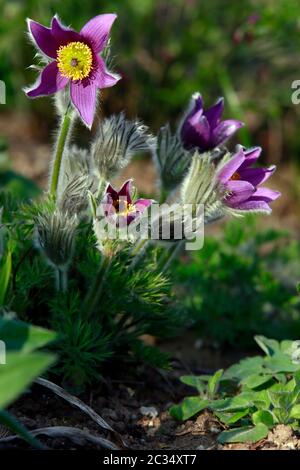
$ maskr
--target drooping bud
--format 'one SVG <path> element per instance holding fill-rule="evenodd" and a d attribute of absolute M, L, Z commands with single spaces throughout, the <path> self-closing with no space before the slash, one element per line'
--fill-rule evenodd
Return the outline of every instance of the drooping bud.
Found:
<path fill-rule="evenodd" d="M 36 218 L 36 238 L 37 244 L 50 264 L 57 269 L 61 271 L 67 271 L 69 265 L 72 259 L 74 248 L 76 230 L 78 223 L 77 216 L 70 216 L 58 210 L 54 212 L 46 212 L 39 214 Z"/>
<path fill-rule="evenodd" d="M 155 140 L 148 132 L 148 128 L 137 121 L 131 121 L 126 119 L 123 112 L 118 115 L 114 115 L 101 121 L 98 128 L 97 136 L 92 146 L 91 151 L 92 162 L 96 173 L 100 178 L 108 181 L 112 178 L 128 165 L 133 155 L 142 152 L 149 150 L 155 145 Z"/>
<path fill-rule="evenodd" d="M 180 137 L 176 134 L 172 135 L 169 124 L 166 125 L 166 126 L 160 129 L 158 136 L 156 151 L 153 153 L 160 179 L 161 188 L 166 191 L 171 191 L 177 187 L 181 182 L 191 162 L 190 153 L 183 148 Z"/>

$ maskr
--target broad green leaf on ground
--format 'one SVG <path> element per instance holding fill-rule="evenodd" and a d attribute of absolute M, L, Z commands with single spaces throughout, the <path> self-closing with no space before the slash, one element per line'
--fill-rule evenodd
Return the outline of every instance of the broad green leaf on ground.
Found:
<path fill-rule="evenodd" d="M 219 384 L 222 376 L 223 374 L 223 369 L 220 369 L 209 379 L 208 384 L 208 395 L 210 399 L 213 399 L 218 389 Z"/>
<path fill-rule="evenodd" d="M 238 363 L 230 367 L 224 372 L 223 379 L 233 379 L 242 380 L 246 378 L 250 375 L 257 374 L 263 372 L 263 365 L 264 361 L 263 357 L 258 356 L 249 358 L 242 360 Z"/>
<path fill-rule="evenodd" d="M 271 356 L 276 353 L 280 351 L 280 346 L 279 342 L 273 339 L 269 339 L 263 336 L 257 335 L 254 338 L 256 342 L 266 354 L 267 356 Z"/>
<path fill-rule="evenodd" d="M 294 405 L 290 411 L 290 418 L 299 419 L 300 419 L 300 404 L 296 404 L 298 405 Z"/>
<path fill-rule="evenodd" d="M 235 396 L 235 397 L 217 400 L 214 401 L 209 404 L 209 408 L 214 411 L 223 412 L 233 412 L 249 408 L 250 405 L 251 407 L 251 402 L 247 399 L 239 396 Z"/>
<path fill-rule="evenodd" d="M 195 376 L 182 376 L 181 378 L 180 376 L 180 381 L 185 384 L 193 387 L 196 388 L 199 393 L 203 393 L 205 389 L 205 387 L 203 381 L 199 377 Z"/>
<path fill-rule="evenodd" d="M 204 409 L 208 407 L 209 401 L 205 399 L 195 396 L 185 398 L 181 404 L 172 406 L 170 409 L 170 413 L 172 417 L 178 420 L 183 421 L 188 419 Z"/>
<path fill-rule="evenodd" d="M 262 423 L 268 427 L 272 427 L 274 424 L 274 420 L 273 416 L 271 412 L 267 410 L 260 410 L 253 413 L 252 418 L 253 424 L 256 425 Z"/>
<path fill-rule="evenodd" d="M 4 319 L 5 318 L 0 318 L 0 340 L 4 341 L 8 351 L 30 352 L 47 344 L 56 339 L 57 334 L 46 329 L 28 324 L 21 321 Z"/>
<path fill-rule="evenodd" d="M 262 375 L 254 374 L 253 375 L 249 375 L 249 376 L 244 378 L 240 383 L 241 383 L 241 385 L 245 386 L 251 389 L 254 389 L 261 386 L 261 385 L 265 384 L 271 380 L 273 379 L 271 377 L 267 375 Z"/>
<path fill-rule="evenodd" d="M 6 364 L 0 366 L 0 409 L 6 407 L 15 400 L 32 381 L 54 362 L 56 356 L 40 352 L 22 354 L 15 352 L 8 352 L 6 356 Z"/>
<path fill-rule="evenodd" d="M 254 443 L 266 437 L 269 431 L 267 426 L 263 422 L 253 427 L 243 427 L 232 429 L 227 431 L 223 431 L 218 437 L 218 441 L 223 444 L 226 443 L 244 443 L 248 442 L 250 443 Z"/>
<path fill-rule="evenodd" d="M 247 409 L 231 413 L 217 412 L 215 412 L 215 414 L 221 422 L 222 421 L 224 424 L 229 425 L 234 424 L 242 418 L 249 414 L 249 408 L 245 408 Z"/>

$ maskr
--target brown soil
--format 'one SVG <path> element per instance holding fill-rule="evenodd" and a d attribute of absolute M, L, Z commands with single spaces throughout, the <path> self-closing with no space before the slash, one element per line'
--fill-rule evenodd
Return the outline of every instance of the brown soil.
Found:
<path fill-rule="evenodd" d="M 128 374 L 124 377 L 113 378 L 101 384 L 100 389 L 88 394 L 84 394 L 81 398 L 108 422 L 115 431 L 119 432 L 128 448 L 132 450 L 265 450 L 275 449 L 286 450 L 300 449 L 300 440 L 290 428 L 280 425 L 273 429 L 269 434 L 267 438 L 254 444 L 236 444 L 222 445 L 217 443 L 217 436 L 225 427 L 207 411 L 202 412 L 195 418 L 183 423 L 177 422 L 170 417 L 168 409 L 173 403 L 177 403 L 192 390 L 179 382 L 178 377 L 187 372 L 177 364 L 173 371 L 160 373 L 151 369 L 140 369 L 136 378 L 128 379 Z M 47 427 L 58 426 L 70 426 L 86 431 L 95 436 L 101 436 L 114 442 L 114 438 L 110 433 L 105 433 L 88 417 L 51 392 L 38 385 L 34 385 L 29 392 L 11 407 L 10 411 L 30 430 Z M 97 447 L 86 441 L 75 443 L 66 438 L 53 438 L 41 437 L 40 440 L 51 449 L 97 449 Z M 0 444 L 0 448 L 27 449 L 28 445 L 19 440 L 9 444 Z M 10 434 L 3 428 L 0 432 L 1 437 Z"/>

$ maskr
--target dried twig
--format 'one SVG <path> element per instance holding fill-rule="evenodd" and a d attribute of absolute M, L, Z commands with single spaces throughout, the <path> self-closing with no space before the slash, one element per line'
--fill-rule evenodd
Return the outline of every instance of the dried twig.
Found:
<path fill-rule="evenodd" d="M 60 426 L 55 426 L 51 427 L 40 428 L 29 432 L 34 437 L 43 435 L 48 437 L 57 438 L 61 437 L 68 438 L 77 444 L 82 445 L 83 441 L 88 441 L 99 446 L 106 449 L 115 450 L 121 450 L 117 446 L 110 441 L 106 439 L 99 436 L 95 436 L 87 432 L 80 429 L 74 427 Z M 19 435 L 12 435 L 0 439 L 0 443 L 7 443 L 21 438 Z"/>
<path fill-rule="evenodd" d="M 112 433 L 116 438 L 118 442 L 123 449 L 127 447 L 120 434 L 116 431 L 98 414 L 94 410 L 79 399 L 69 393 L 59 386 L 48 380 L 41 378 L 37 378 L 35 381 L 36 383 L 49 389 L 72 405 L 78 408 L 86 414 L 102 428 Z"/>

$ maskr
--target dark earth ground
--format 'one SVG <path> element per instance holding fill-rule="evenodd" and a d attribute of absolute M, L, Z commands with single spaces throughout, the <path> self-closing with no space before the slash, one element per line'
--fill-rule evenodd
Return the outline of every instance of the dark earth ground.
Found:
<path fill-rule="evenodd" d="M 188 333 L 173 341 L 159 345 L 174 357 L 172 371 L 158 371 L 145 367 L 130 372 L 122 365 L 100 384 L 98 388 L 89 393 L 83 394 L 80 398 L 103 418 L 122 438 L 128 448 L 149 450 L 160 449 L 182 450 L 239 449 L 261 450 L 268 449 L 300 449 L 300 438 L 287 427 L 279 426 L 270 433 L 268 438 L 255 444 L 232 444 L 223 446 L 217 443 L 217 437 L 224 427 L 208 412 L 202 412 L 198 417 L 183 424 L 173 420 L 167 411 L 171 404 L 179 402 L 193 391 L 179 381 L 180 375 L 210 373 L 222 367 L 226 367 L 248 353 L 240 354 L 212 349 L 196 349 L 195 344 L 197 338 Z M 40 385 L 33 385 L 31 389 L 11 407 L 10 411 L 30 430 L 47 427 L 66 426 L 83 430 L 93 436 L 101 436 L 119 445 L 114 434 L 104 431 L 84 413 Z M 5 136 L 8 143 L 14 169 L 24 175 L 33 179 L 42 187 L 46 186 L 51 147 L 39 138 L 42 130 L 37 121 L 33 122 L 21 115 L 8 116 L 0 114 L 0 135 Z M 289 228 L 299 235 L 300 223 L 297 200 L 300 194 L 296 176 L 289 166 L 283 164 L 272 180 L 273 187 L 279 188 L 284 196 L 277 202 L 273 215 L 264 222 L 270 226 Z M 122 178 L 133 177 L 137 185 L 146 194 L 152 194 L 155 189 L 155 172 L 149 159 L 135 162 L 128 167 Z M 40 440 L 51 449 L 95 449 L 98 445 L 82 437 L 75 442 L 74 438 L 38 436 Z M 6 444 L 0 444 L 0 448 L 29 448 L 24 442 L 17 440 Z M 6 429 L 0 427 L 0 438 L 9 435 Z"/>

